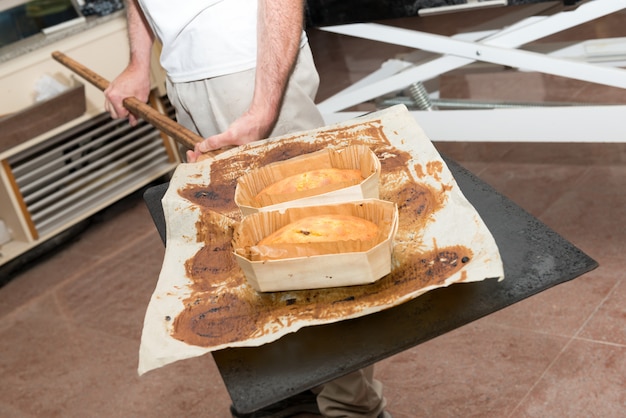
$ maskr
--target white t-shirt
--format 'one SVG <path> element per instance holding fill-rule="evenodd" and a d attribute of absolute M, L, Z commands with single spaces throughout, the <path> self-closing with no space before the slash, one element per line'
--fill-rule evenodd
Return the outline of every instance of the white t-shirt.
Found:
<path fill-rule="evenodd" d="M 247 70 L 255 67 L 257 46 L 257 0 L 139 0 L 140 5 L 151 27 L 163 46 L 160 59 L 161 64 L 173 82 L 188 82 Z M 304 32 L 302 42 L 306 42 Z"/>

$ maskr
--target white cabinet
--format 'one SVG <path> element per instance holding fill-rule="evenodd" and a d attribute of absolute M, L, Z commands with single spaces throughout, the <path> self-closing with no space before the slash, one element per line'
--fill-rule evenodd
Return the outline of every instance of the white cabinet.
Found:
<path fill-rule="evenodd" d="M 38 135 L 8 145 L 8 133 L 0 130 L 0 218 L 10 231 L 11 241 L 0 246 L 0 266 L 17 257 L 132 192 L 172 171 L 180 161 L 174 142 L 146 122 L 131 129 L 127 122 L 111 120 L 104 110 L 104 97 L 102 91 L 92 86 L 52 59 L 51 53 L 58 50 L 110 80 L 114 78 L 126 65 L 129 54 L 125 18 L 121 14 L 102 23 L 46 44 L 26 53 L 0 63 L 0 115 L 26 114 L 35 107 L 34 88 L 38 80 L 44 75 L 84 85 L 84 113 Z M 155 106 L 163 108 L 159 96 L 162 91 L 161 74 L 153 74 L 155 82 Z M 42 115 L 40 111 L 33 113 L 33 125 L 42 117 L 50 116 L 48 112 L 62 112 L 53 107 Z"/>

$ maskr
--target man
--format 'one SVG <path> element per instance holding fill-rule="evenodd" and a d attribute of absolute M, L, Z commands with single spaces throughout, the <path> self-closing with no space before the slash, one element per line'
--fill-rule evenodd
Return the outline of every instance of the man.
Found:
<path fill-rule="evenodd" d="M 156 38 L 163 44 L 160 61 L 167 74 L 167 94 L 175 108 L 178 122 L 206 139 L 187 152 L 187 160 L 194 163 L 202 153 L 225 147 L 241 145 L 257 140 L 322 126 L 323 120 L 314 102 L 319 79 L 303 27 L 303 0 L 206 0 L 174 2 L 163 0 L 128 0 L 127 15 L 131 56 L 128 66 L 105 90 L 105 107 L 113 118 L 128 118 L 132 126 L 138 121 L 122 105 L 123 99 L 130 96 L 146 101 L 150 90 L 150 61 L 153 42 Z M 355 417 L 376 418 L 385 416 L 381 384 L 373 378 L 373 367 L 368 367 L 328 383 L 316 389 L 318 410 L 326 417 Z"/>

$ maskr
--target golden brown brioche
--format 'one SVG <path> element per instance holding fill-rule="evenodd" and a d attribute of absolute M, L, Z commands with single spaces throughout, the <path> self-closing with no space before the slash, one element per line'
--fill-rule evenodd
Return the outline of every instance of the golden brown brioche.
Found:
<path fill-rule="evenodd" d="M 327 185 L 351 181 L 355 183 L 359 182 L 363 180 L 360 170 L 356 169 L 323 168 L 309 171 L 290 176 L 268 186 L 259 192 L 257 199 L 264 195 L 276 195 L 293 193 L 322 187 Z"/>
<path fill-rule="evenodd" d="M 292 244 L 316 242 L 327 242 L 351 240 L 359 240 L 363 241 L 375 239 L 378 234 L 378 226 L 367 220 L 356 216 L 346 215 L 316 215 L 300 219 L 281 228 L 259 241 L 258 245 L 288 244 Z"/>

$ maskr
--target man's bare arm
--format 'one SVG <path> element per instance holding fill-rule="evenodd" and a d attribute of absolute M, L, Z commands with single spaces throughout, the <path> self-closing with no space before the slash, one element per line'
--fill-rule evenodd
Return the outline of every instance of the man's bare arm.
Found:
<path fill-rule="evenodd" d="M 196 147 L 195 153 L 188 154 L 190 161 L 194 161 L 200 153 L 231 145 L 240 145 L 265 138 L 269 135 L 278 118 L 287 83 L 294 66 L 300 45 L 303 23 L 303 0 L 259 0 L 258 15 L 257 65 L 253 98 L 248 111 L 233 123 L 225 132 L 206 139 Z"/>
<path fill-rule="evenodd" d="M 150 70 L 151 54 L 154 36 L 136 0 L 127 0 L 126 5 L 129 43 L 130 47 L 130 56 L 128 65 L 122 73 L 112 81 L 105 91 L 105 108 L 113 118 L 129 118 L 131 125 L 136 125 L 136 118 L 123 107 L 123 100 L 128 97 L 135 97 L 142 101 L 147 101 L 150 89 Z"/>
<path fill-rule="evenodd" d="M 251 111 L 264 114 L 269 124 L 273 124 L 277 118 L 288 80 L 296 60 L 300 44 L 303 19 L 303 2 L 299 0 L 260 0 L 259 5 L 257 66 L 254 96 L 250 107 Z"/>

